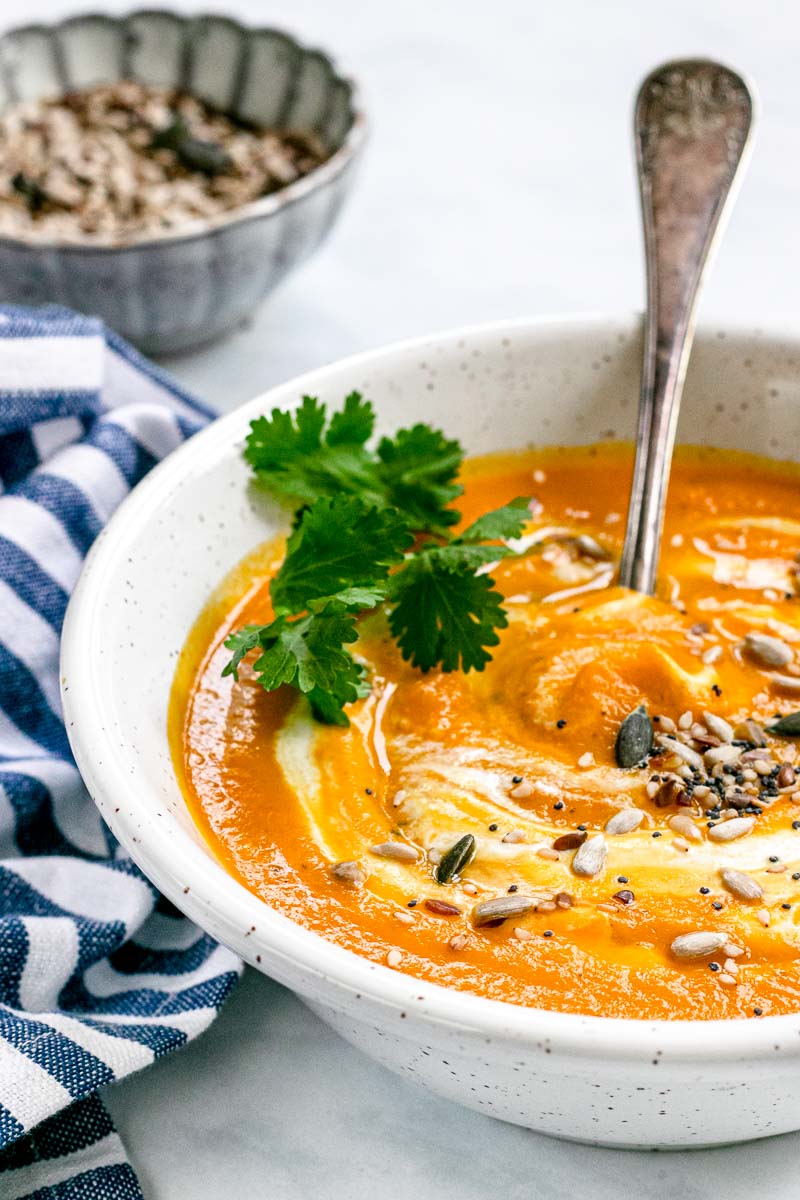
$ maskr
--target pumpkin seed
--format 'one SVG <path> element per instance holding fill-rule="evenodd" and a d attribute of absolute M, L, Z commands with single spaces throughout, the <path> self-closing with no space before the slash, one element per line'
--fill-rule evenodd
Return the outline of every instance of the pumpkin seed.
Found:
<path fill-rule="evenodd" d="M 800 712 L 794 712 L 781 717 L 775 722 L 767 727 L 767 731 L 780 736 L 791 737 L 796 737 L 800 736 Z"/>
<path fill-rule="evenodd" d="M 699 931 L 678 936 L 672 943 L 670 948 L 673 955 L 681 959 L 693 959 L 706 957 L 721 949 L 728 942 L 728 936 L 722 933 Z"/>
<path fill-rule="evenodd" d="M 474 836 L 470 834 L 465 834 L 444 854 L 436 869 L 435 878 L 439 884 L 445 884 L 450 882 L 454 876 L 460 874 L 470 862 L 476 853 L 476 842 Z"/>
<path fill-rule="evenodd" d="M 590 838 L 579 847 L 572 860 L 572 869 L 576 874 L 587 877 L 594 877 L 600 874 L 605 866 L 607 855 L 607 847 L 603 835 L 599 834 Z"/>
<path fill-rule="evenodd" d="M 605 827 L 605 832 L 613 836 L 625 834 L 633 831 L 639 827 L 643 820 L 645 815 L 643 811 L 637 808 L 631 807 L 617 812 L 610 818 Z"/>
<path fill-rule="evenodd" d="M 723 882 L 729 891 L 741 899 L 746 900 L 754 900 L 761 899 L 764 894 L 763 890 L 756 880 L 744 873 L 733 869 L 723 869 L 720 873 Z"/>
<path fill-rule="evenodd" d="M 619 729 L 615 746 L 615 755 L 618 766 L 625 768 L 634 767 L 649 755 L 653 745 L 653 727 L 644 705 L 640 705 L 623 720 Z"/>
<path fill-rule="evenodd" d="M 531 911 L 535 908 L 537 903 L 536 898 L 518 895 L 499 896 L 482 902 L 475 906 L 472 911 L 472 921 L 477 927 L 494 921 L 500 921 L 512 916 L 518 916 Z"/>

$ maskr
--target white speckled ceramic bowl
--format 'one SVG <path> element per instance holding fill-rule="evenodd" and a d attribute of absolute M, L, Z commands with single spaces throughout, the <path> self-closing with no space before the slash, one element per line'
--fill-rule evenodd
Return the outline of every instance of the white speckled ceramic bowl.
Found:
<path fill-rule="evenodd" d="M 126 501 L 95 545 L 70 605 L 63 638 L 64 705 L 72 746 L 86 783 L 113 831 L 143 869 L 177 906 L 246 960 L 291 988 L 349 1041 L 397 1072 L 487 1114 L 563 1137 L 618 1146 L 696 1146 L 739 1141 L 800 1128 L 800 1015 L 724 1022 L 636 1021 L 531 1010 L 423 983 L 335 946 L 272 910 L 224 872 L 192 824 L 173 772 L 166 732 L 167 703 L 175 660 L 193 620 L 216 583 L 244 554 L 279 528 L 279 513 L 251 495 L 240 449 L 250 419 L 274 406 L 290 406 L 305 392 L 335 403 L 354 387 L 374 398 L 384 429 L 419 420 L 439 422 L 475 453 L 537 443 L 571 443 L 630 436 L 634 431 L 640 355 L 639 323 L 634 318 L 523 322 L 468 329 L 415 341 L 340 362 L 275 389 L 214 424 L 154 470 Z M 699 335 L 690 370 L 681 428 L 681 439 L 799 458 L 795 419 L 800 405 L 800 337 L 708 331 Z"/>
<path fill-rule="evenodd" d="M 123 78 L 188 91 L 222 110 L 266 128 L 313 130 L 331 155 L 323 165 L 285 188 L 240 207 L 155 237 L 150 234 L 118 244 L 98 236 L 80 243 L 0 237 L 0 301 L 31 305 L 56 302 L 105 319 L 108 324 L 150 354 L 183 351 L 223 335 L 249 316 L 268 293 L 325 238 L 338 214 L 353 178 L 353 165 L 364 142 L 365 122 L 353 81 L 341 74 L 326 53 L 304 46 L 286 33 L 272 28 L 249 28 L 226 16 L 190 16 L 149 8 L 118 17 L 93 14 L 76 16 L 52 25 L 33 25 L 12 29 L 0 37 L 0 111 L 11 104 Z"/>

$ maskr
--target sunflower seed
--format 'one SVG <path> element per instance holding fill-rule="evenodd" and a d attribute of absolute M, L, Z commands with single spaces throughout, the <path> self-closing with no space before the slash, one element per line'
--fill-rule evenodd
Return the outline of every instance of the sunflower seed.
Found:
<path fill-rule="evenodd" d="M 700 831 L 693 821 L 688 815 L 682 814 L 676 814 L 669 819 L 668 824 L 671 830 L 675 833 L 691 841 L 702 841 L 702 836 Z"/>
<path fill-rule="evenodd" d="M 599 561 L 607 561 L 611 557 L 610 553 L 593 538 L 586 534 L 582 534 L 575 537 L 574 544 L 582 556 Z"/>
<path fill-rule="evenodd" d="M 703 763 L 703 759 L 701 755 L 690 747 L 674 738 L 659 734 L 656 738 L 656 742 L 659 747 L 677 756 L 694 768 L 698 770 L 702 769 Z"/>
<path fill-rule="evenodd" d="M 605 866 L 607 855 L 607 848 L 603 834 L 598 834 L 590 838 L 579 847 L 572 860 L 572 869 L 576 874 L 587 877 L 594 877 L 600 874 Z"/>
<path fill-rule="evenodd" d="M 610 835 L 615 836 L 626 834 L 635 830 L 640 826 L 645 816 L 644 812 L 634 807 L 621 810 L 614 814 L 605 825 L 605 832 Z"/>
<path fill-rule="evenodd" d="M 436 869 L 435 875 L 436 881 L 440 884 L 445 884 L 451 881 L 454 876 L 460 874 L 472 860 L 476 851 L 476 842 L 474 836 L 470 834 L 465 834 L 455 842 L 451 848 L 443 855 Z"/>
<path fill-rule="evenodd" d="M 353 886 L 360 886 L 365 882 L 366 876 L 359 862 L 352 860 L 346 860 L 331 865 L 330 872 L 333 877 L 342 882 L 347 883 Z"/>
<path fill-rule="evenodd" d="M 744 651 L 759 667 L 776 668 L 784 667 L 792 661 L 793 655 L 791 648 L 781 639 L 756 632 L 746 634 L 741 644 Z"/>
<path fill-rule="evenodd" d="M 714 825 L 708 832 L 708 836 L 712 841 L 725 842 L 738 839 L 750 833 L 756 821 L 753 817 L 737 817 Z"/>
<path fill-rule="evenodd" d="M 800 736 L 800 712 L 794 712 L 781 717 L 775 722 L 767 727 L 768 732 L 782 736 L 790 736 L 795 737 Z"/>
<path fill-rule="evenodd" d="M 710 768 L 719 763 L 725 765 L 730 764 L 737 760 L 741 757 L 741 748 L 728 744 L 724 744 L 717 747 L 712 747 L 706 750 L 703 757 L 706 766 Z"/>
<path fill-rule="evenodd" d="M 703 714 L 703 718 L 709 731 L 716 736 L 723 742 L 730 743 L 733 739 L 733 729 L 727 721 L 715 714 L 705 711 Z"/>
<path fill-rule="evenodd" d="M 615 755 L 618 766 L 625 768 L 634 767 L 649 755 L 653 742 L 653 727 L 644 705 L 640 705 L 626 716 L 619 729 L 615 745 Z"/>
<path fill-rule="evenodd" d="M 535 909 L 536 905 L 536 898 L 516 894 L 495 897 L 480 903 L 472 909 L 472 921 L 477 927 L 494 921 L 504 920 L 509 917 L 522 915 Z"/>
<path fill-rule="evenodd" d="M 756 880 L 744 873 L 733 869 L 721 869 L 720 874 L 723 882 L 728 889 L 739 898 L 745 900 L 754 900 L 761 899 L 764 895 L 763 890 Z"/>
<path fill-rule="evenodd" d="M 750 742 L 755 748 L 762 748 L 766 747 L 766 739 L 764 735 L 764 731 L 759 724 L 751 719 L 748 719 L 734 726 L 734 735 L 737 740 L 742 740 Z"/>
<path fill-rule="evenodd" d="M 395 842 L 387 842 L 385 843 L 377 844 L 370 847 L 370 852 L 377 856 L 389 859 L 406 862 L 412 862 L 418 860 L 419 854 L 416 848 L 405 843 Z"/>
<path fill-rule="evenodd" d="M 715 932 L 699 931 L 680 935 L 674 939 L 670 948 L 673 955 L 678 958 L 687 960 L 707 957 L 719 950 L 728 942 L 727 934 Z"/>
<path fill-rule="evenodd" d="M 786 690 L 794 692 L 800 691 L 800 677 L 779 673 L 772 673 L 771 680 L 773 684 Z"/>

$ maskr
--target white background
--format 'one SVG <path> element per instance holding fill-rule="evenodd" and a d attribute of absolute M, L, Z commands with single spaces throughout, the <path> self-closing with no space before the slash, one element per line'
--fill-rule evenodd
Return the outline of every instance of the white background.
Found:
<path fill-rule="evenodd" d="M 666 57 L 706 54 L 725 59 L 757 80 L 763 108 L 752 164 L 704 300 L 702 313 L 719 321 L 769 324 L 777 316 L 800 319 L 800 6 L 775 0 L 494 0 L 279 0 L 216 0 L 209 7 L 292 29 L 333 52 L 363 81 L 373 135 L 353 199 L 328 244 L 231 340 L 169 364 L 179 377 L 222 411 L 299 372 L 344 354 L 450 325 L 516 315 L 638 308 L 642 300 L 638 213 L 630 143 L 631 100 L 640 77 Z M 221 1198 L 441 1200 L 558 1200 L 578 1196 L 593 1200 L 697 1200 L 701 1198 L 795 1200 L 800 1194 L 800 1135 L 710 1152 L 660 1154 L 608 1151 L 558 1143 L 459 1109 L 387 1074 L 330 1033 L 289 994 L 261 976 L 249 975 L 217 1023 L 198 1043 L 113 1090 L 108 1098 L 149 1200 L 217 1200 Z M 69 13 L 75 7 L 41 0 L 2 0 L 0 21 L 9 24 Z"/>

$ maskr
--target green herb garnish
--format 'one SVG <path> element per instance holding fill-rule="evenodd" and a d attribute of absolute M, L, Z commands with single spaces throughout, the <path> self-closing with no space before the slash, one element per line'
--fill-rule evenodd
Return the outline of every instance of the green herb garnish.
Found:
<path fill-rule="evenodd" d="M 507 620 L 501 598 L 485 568 L 514 552 L 502 541 L 519 537 L 529 516 L 529 500 L 521 498 L 481 517 L 455 538 L 448 531 L 461 517 L 450 505 L 462 490 L 455 480 L 464 455 L 459 443 L 422 423 L 380 440 L 375 450 L 366 448 L 375 426 L 372 405 L 353 392 L 332 416 L 318 400 L 307 396 L 294 414 L 277 410 L 252 422 L 244 454 L 260 487 L 296 506 L 295 527 L 287 542 L 286 556 L 269 589 L 276 618 L 267 625 L 247 627 L 230 636 L 224 644 L 233 654 L 223 673 L 236 677 L 243 658 L 257 650 L 252 670 L 266 691 L 288 683 L 306 695 L 317 718 L 328 723 L 349 724 L 344 706 L 368 692 L 363 667 L 346 647 L 357 641 L 356 618 L 379 605 L 386 605 L 390 629 L 404 658 L 421 670 L 483 670 Z"/>

